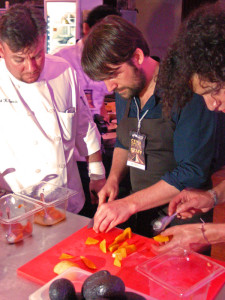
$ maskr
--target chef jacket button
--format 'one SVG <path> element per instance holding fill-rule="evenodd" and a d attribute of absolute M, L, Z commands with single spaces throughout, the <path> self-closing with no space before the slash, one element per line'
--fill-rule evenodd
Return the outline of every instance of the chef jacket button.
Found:
<path fill-rule="evenodd" d="M 57 142 L 61 141 L 61 137 L 56 137 L 53 139 Z"/>
<path fill-rule="evenodd" d="M 36 173 L 40 173 L 42 171 L 40 169 L 36 169 L 35 171 Z"/>

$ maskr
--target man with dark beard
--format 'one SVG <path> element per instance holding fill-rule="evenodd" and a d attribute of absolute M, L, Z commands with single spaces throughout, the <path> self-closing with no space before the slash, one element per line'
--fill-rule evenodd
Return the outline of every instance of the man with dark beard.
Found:
<path fill-rule="evenodd" d="M 124 115 L 120 122 L 117 132 L 118 141 L 114 150 L 112 166 L 106 184 L 98 194 L 99 198 L 99 206 L 94 218 L 94 231 L 99 232 L 108 231 L 119 224 L 128 220 L 129 216 L 134 215 L 131 223 L 132 231 L 150 237 L 154 234 L 151 227 L 151 221 L 167 211 L 167 203 L 176 195 L 187 186 L 202 188 L 210 187 L 210 166 L 213 154 L 214 144 L 213 136 L 215 124 L 214 113 L 207 110 L 201 96 L 194 94 L 192 99 L 183 109 L 177 110 L 175 105 L 169 117 L 165 118 L 162 112 L 162 99 L 156 96 L 157 87 L 156 82 L 160 64 L 151 58 L 149 48 L 142 34 L 135 26 L 118 16 L 108 16 L 94 27 L 87 38 L 82 55 L 82 65 L 85 72 L 94 80 L 104 80 L 108 90 L 118 93 L 127 103 Z M 114 201 L 118 194 L 119 184 L 125 173 L 130 169 L 132 192 L 128 197 Z M 184 220 L 177 220 L 178 224 Z"/>

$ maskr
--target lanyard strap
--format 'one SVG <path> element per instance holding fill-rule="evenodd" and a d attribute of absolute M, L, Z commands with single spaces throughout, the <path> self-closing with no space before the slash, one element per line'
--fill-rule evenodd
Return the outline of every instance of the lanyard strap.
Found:
<path fill-rule="evenodd" d="M 143 117 L 139 118 L 139 114 L 140 114 L 138 105 L 135 96 L 134 98 L 137 109 L 137 112 L 138 126 L 137 132 L 140 133 L 141 123 L 142 119 L 144 118 L 147 113 L 149 109 L 146 111 L 145 112 L 142 116 Z"/>

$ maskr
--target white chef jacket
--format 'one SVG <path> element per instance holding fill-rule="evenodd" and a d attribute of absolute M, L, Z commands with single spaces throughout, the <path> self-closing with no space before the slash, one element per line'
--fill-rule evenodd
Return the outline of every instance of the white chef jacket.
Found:
<path fill-rule="evenodd" d="M 102 81 L 94 81 L 90 79 L 82 69 L 81 60 L 83 48 L 83 41 L 81 38 L 75 45 L 69 46 L 64 47 L 59 50 L 54 52 L 54 55 L 62 57 L 68 61 L 76 71 L 77 72 L 78 80 L 80 85 L 83 90 L 92 90 L 92 97 L 94 108 L 91 108 L 91 111 L 92 115 L 96 114 L 100 114 L 100 110 L 104 101 L 104 98 L 106 94 L 110 94 L 107 89 L 106 84 Z"/>
<path fill-rule="evenodd" d="M 54 178 L 49 182 L 62 186 L 70 188 L 78 192 L 75 196 L 69 200 L 67 209 L 75 213 L 79 212 L 83 206 L 85 199 L 77 166 L 74 154 L 74 146 L 78 149 L 81 155 L 86 156 L 94 153 L 100 150 L 101 143 L 99 133 L 91 115 L 87 102 L 84 101 L 84 96 L 77 83 L 75 71 L 70 66 L 64 59 L 50 55 L 46 55 L 44 68 L 37 82 L 28 84 L 18 80 L 7 70 L 4 59 L 0 59 L 0 139 L 1 143 L 0 152 L 0 188 L 15 192 L 44 180 L 48 180 Z"/>

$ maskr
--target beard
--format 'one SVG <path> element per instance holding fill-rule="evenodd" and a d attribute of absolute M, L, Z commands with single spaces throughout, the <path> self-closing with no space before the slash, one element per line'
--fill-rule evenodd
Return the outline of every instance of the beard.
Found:
<path fill-rule="evenodd" d="M 126 86 L 128 87 L 123 87 L 119 89 L 116 89 L 115 92 L 119 93 L 121 97 L 125 99 L 126 100 L 128 100 L 134 97 L 139 95 L 144 88 L 145 88 L 147 80 L 146 81 L 146 76 L 143 70 L 141 69 L 139 70 L 135 65 L 131 64 L 132 67 L 134 72 L 132 80 L 131 80 L 133 84 L 132 87 Z"/>

